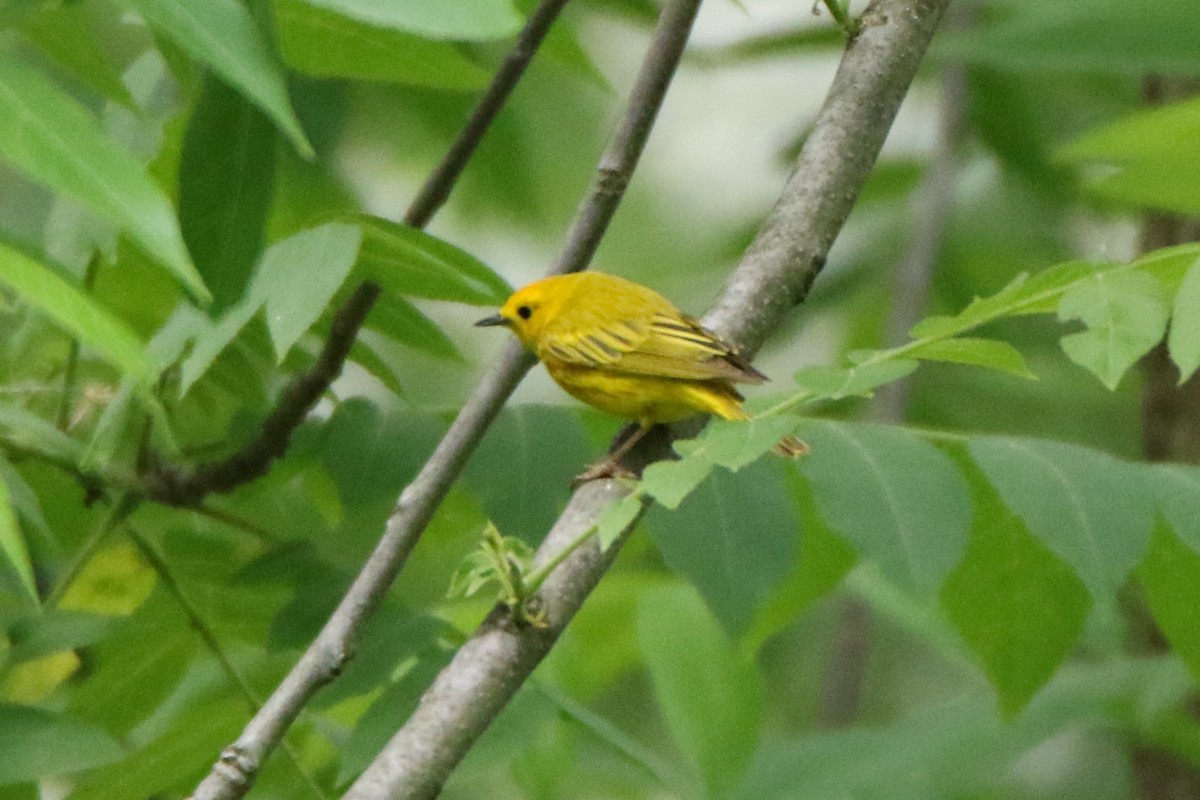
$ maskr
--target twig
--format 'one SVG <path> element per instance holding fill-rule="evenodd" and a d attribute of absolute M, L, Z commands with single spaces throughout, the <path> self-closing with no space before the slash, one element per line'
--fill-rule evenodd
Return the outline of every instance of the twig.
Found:
<path fill-rule="evenodd" d="M 950 0 L 876 0 L 864 14 L 860 34 L 850 43 L 821 112 L 780 199 L 730 279 L 718 304 L 704 320 L 707 325 L 753 352 L 793 305 L 803 299 L 867 176 L 941 16 Z M 343 800 L 396 800 L 433 797 L 453 768 L 536 667 L 616 556 L 621 540 L 602 553 L 594 543 L 578 548 L 546 581 L 540 594 L 547 627 L 513 627 L 505 609 L 495 609 L 428 689 L 412 716 L 346 794 Z M 626 493 L 614 480 L 586 483 L 575 494 L 539 550 L 538 559 L 547 559 L 596 522 L 602 511 Z M 665 453 L 665 439 L 658 439 L 659 453 Z M 650 455 L 652 445 L 634 452 Z"/>
<path fill-rule="evenodd" d="M 234 663 L 199 610 L 183 590 L 162 553 L 138 528 L 126 521 L 124 528 L 130 539 L 158 576 L 160 581 L 181 608 L 191 625 L 222 670 L 242 695 L 252 712 L 260 707 L 260 701 L 253 689 Z M 313 776 L 305 769 L 301 757 L 285 744 L 285 753 L 314 796 L 323 800 L 327 797 Z"/>
<path fill-rule="evenodd" d="M 325 627 L 304 655 L 195 790 L 191 800 L 234 800 L 245 796 L 262 765 L 312 695 L 335 676 L 346 661 L 359 628 L 376 607 L 473 448 L 532 362 L 521 349 L 509 346 L 494 369 L 482 381 L 416 479 L 404 492 L 376 549 Z M 407 211 L 404 219 L 414 224 L 427 222 L 443 200 L 504 101 L 515 86 L 566 0 L 544 0 L 519 35 L 513 51 L 493 80 L 480 103 L 487 111 L 475 113 Z M 317 362 L 340 366 L 346 355 L 335 342 L 341 319 L 351 336 L 344 344 L 346 352 L 379 293 L 378 287 L 368 283 L 361 286 L 336 315 L 332 334 Z M 326 355 L 337 346 L 338 358 Z M 291 430 L 284 431 L 283 447 Z M 316 391 L 318 398 L 327 383 Z"/>

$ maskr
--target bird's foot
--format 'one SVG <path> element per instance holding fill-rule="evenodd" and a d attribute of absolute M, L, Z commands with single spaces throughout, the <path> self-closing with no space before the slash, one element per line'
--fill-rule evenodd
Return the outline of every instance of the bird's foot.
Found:
<path fill-rule="evenodd" d="M 630 470 L 624 467 L 611 457 L 591 465 L 572 479 L 570 488 L 575 489 L 585 483 L 601 479 L 619 479 L 636 480 L 636 474 Z"/>

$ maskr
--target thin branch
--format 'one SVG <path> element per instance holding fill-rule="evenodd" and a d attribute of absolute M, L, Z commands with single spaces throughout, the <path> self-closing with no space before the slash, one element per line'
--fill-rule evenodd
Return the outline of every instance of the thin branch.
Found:
<path fill-rule="evenodd" d="M 126 533 L 187 617 L 190 625 L 216 660 L 221 669 L 242 695 L 251 710 L 255 712 L 260 706 L 260 701 L 254 691 L 217 638 L 215 632 L 195 605 L 184 591 L 161 552 L 138 528 L 126 521 L 124 528 Z M 314 796 L 323 800 L 328 797 L 313 777 L 305 768 L 299 755 L 290 748 L 285 746 L 285 753 Z"/>
<path fill-rule="evenodd" d="M 819 117 L 780 199 L 728 282 L 718 304 L 705 319 L 706 324 L 752 352 L 807 292 L 867 176 L 941 16 L 950 0 L 877 0 L 866 10 L 858 36 L 849 44 Z M 504 609 L 494 610 L 432 684 L 411 717 L 347 793 L 343 800 L 398 800 L 434 797 L 455 765 L 533 671 L 612 562 L 620 546 L 620 540 L 603 553 L 594 542 L 575 551 L 546 581 L 540 593 L 547 627 L 515 627 Z M 537 553 L 539 562 L 551 557 L 598 520 L 600 513 L 627 492 L 615 481 L 595 481 L 579 488 Z M 634 450 L 641 457 L 666 454 L 665 436 Z"/>
<path fill-rule="evenodd" d="M 402 495 L 377 548 L 326 626 L 304 655 L 195 790 L 191 800 L 234 800 L 245 796 L 263 764 L 312 695 L 336 675 L 348 658 L 358 629 L 376 607 L 484 431 L 533 361 L 521 349 L 509 346 L 492 372 L 483 379 L 426 465 Z M 441 204 L 505 100 L 518 82 L 566 0 L 545 0 L 529 18 L 510 55 L 491 82 L 477 110 L 406 212 L 405 220 L 418 227 L 426 222 Z M 277 444 L 258 448 L 268 456 L 257 468 L 264 472 L 271 459 L 283 451 L 291 432 L 335 376 L 380 290 L 373 284 L 365 282 L 336 314 L 332 334 L 317 362 L 334 372 L 318 390 L 299 418 L 288 412 L 293 427 L 280 426 Z M 212 488 L 190 486 L 183 480 L 183 496 L 194 503 Z M 243 483 L 249 479 L 231 468 L 219 470 Z M 313 368 L 295 384 L 307 384 Z M 279 408 L 272 418 L 285 416 Z"/>
<path fill-rule="evenodd" d="M 358 334 L 382 291 L 379 286 L 370 281 L 362 283 L 335 313 L 329 337 L 313 366 L 292 380 L 252 441 L 223 459 L 191 469 L 158 464 L 146 474 L 147 496 L 169 505 L 193 506 L 210 493 L 227 493 L 267 472 L 272 462 L 286 451 L 291 436 L 339 374 Z M 444 202 L 489 127 L 522 76 L 555 19 L 568 0 L 545 0 L 531 15 L 513 47 L 446 155 L 422 186 L 403 218 L 412 227 L 423 228 Z"/>

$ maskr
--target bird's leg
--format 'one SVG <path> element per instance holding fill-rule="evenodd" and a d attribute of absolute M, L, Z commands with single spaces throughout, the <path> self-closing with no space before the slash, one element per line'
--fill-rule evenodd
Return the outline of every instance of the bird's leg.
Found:
<path fill-rule="evenodd" d="M 572 480 L 572 487 L 576 487 L 586 482 L 603 478 L 636 478 L 634 474 L 620 465 L 620 461 L 646 434 L 652 426 L 641 424 L 620 443 L 604 460 L 591 465 Z"/>

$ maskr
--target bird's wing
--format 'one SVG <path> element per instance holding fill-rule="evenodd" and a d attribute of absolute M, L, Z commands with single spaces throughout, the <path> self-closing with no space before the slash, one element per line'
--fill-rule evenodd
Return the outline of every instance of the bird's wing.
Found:
<path fill-rule="evenodd" d="M 685 316 L 656 313 L 648 320 L 620 320 L 580 330 L 556 332 L 541 343 L 538 353 L 544 358 L 549 356 L 564 362 L 627 374 L 697 380 L 722 379 L 745 383 L 761 383 L 768 380 L 727 344 L 694 320 Z"/>

